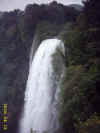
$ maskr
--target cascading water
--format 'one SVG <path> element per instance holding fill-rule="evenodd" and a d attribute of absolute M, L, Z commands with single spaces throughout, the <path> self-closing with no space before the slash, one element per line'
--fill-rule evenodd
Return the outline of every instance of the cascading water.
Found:
<path fill-rule="evenodd" d="M 36 54 L 35 54 L 30 66 L 29 76 L 28 78 L 25 95 L 25 101 L 24 112 L 22 118 L 20 122 L 20 129 L 19 133 L 31 133 L 32 131 L 36 133 L 54 133 L 59 127 L 58 117 L 57 104 L 57 99 L 59 87 L 58 83 L 56 79 L 55 73 L 53 69 L 52 61 L 56 61 L 53 59 L 53 55 L 56 51 L 58 47 L 64 54 L 64 46 L 63 42 L 57 39 L 49 39 L 44 41 L 43 41 L 37 50 Z M 58 64 L 59 66 L 59 61 Z"/>

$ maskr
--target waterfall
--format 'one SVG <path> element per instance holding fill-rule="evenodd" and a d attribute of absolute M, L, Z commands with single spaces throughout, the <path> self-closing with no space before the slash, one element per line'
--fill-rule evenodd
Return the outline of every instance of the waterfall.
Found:
<path fill-rule="evenodd" d="M 59 128 L 58 113 L 57 107 L 58 97 L 59 87 L 58 82 L 56 78 L 56 75 L 53 68 L 53 61 L 56 62 L 54 56 L 53 55 L 56 51 L 58 49 L 64 53 L 64 45 L 62 41 L 57 39 L 47 39 L 42 42 L 36 52 L 32 61 L 31 62 L 27 84 L 25 94 L 25 102 L 23 115 L 20 122 L 20 126 L 19 133 L 32 133 L 32 131 L 36 133 L 53 133 Z M 57 62 L 59 64 L 57 64 L 59 67 L 60 63 L 61 62 Z M 59 68 L 60 70 L 58 71 L 61 71 L 61 68 Z M 61 73 L 59 77 L 60 79 L 61 75 Z"/>

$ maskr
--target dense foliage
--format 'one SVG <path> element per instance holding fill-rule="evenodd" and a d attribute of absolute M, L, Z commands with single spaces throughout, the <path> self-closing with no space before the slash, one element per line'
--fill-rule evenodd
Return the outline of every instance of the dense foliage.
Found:
<path fill-rule="evenodd" d="M 99 38 L 100 32 L 100 15 L 98 11 L 100 7 L 100 1 L 90 0 L 88 0 L 84 2 L 84 9 L 82 13 L 78 18 L 76 24 L 70 28 L 70 30 L 66 35 L 66 39 L 64 39 L 66 50 L 66 70 L 62 84 L 61 89 L 61 108 L 60 119 L 62 126 L 62 132 L 65 133 L 95 133 L 99 133 L 100 131 L 100 107 L 99 109 L 100 101 L 100 36 Z"/>

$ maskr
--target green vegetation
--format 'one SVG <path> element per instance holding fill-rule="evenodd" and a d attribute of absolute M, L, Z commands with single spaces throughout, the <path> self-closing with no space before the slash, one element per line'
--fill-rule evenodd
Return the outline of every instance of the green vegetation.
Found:
<path fill-rule="evenodd" d="M 100 111 L 99 107 L 100 101 L 100 84 L 99 86 L 100 80 L 100 57 L 99 59 L 100 53 L 100 36 L 99 38 L 100 30 L 100 14 L 98 14 L 97 8 L 100 8 L 100 1 L 96 2 L 93 0 L 89 0 L 85 2 L 84 3 L 84 9 L 82 14 L 78 17 L 77 22 L 76 24 L 71 27 L 68 33 L 66 33 L 66 38 L 64 37 L 65 46 L 66 50 L 66 70 L 63 79 L 61 87 L 61 91 L 60 100 L 61 101 L 60 105 L 61 109 L 60 114 L 60 120 L 62 127 L 62 132 L 65 133 L 95 133 L 99 133 L 100 131 Z"/>
<path fill-rule="evenodd" d="M 53 38 L 57 36 L 60 31 L 62 30 L 63 24 L 59 24 L 51 23 L 47 21 L 43 21 L 38 24 L 36 30 L 37 28 L 36 32 L 40 41 L 41 43 L 41 41 L 49 38 Z"/>
<path fill-rule="evenodd" d="M 100 115 L 99 117 L 96 113 L 94 114 L 91 116 L 90 115 L 90 119 L 89 117 L 85 122 L 80 122 L 78 126 L 80 127 L 77 127 L 80 133 L 99 133 L 100 129 Z"/>

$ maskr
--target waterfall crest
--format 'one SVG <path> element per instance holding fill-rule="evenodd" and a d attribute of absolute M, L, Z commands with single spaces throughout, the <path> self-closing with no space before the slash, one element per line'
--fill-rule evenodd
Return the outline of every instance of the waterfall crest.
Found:
<path fill-rule="evenodd" d="M 19 133 L 30 133 L 33 131 L 36 133 L 52 133 L 56 131 L 59 127 L 58 116 L 58 111 L 56 107 L 57 103 L 57 98 L 59 87 L 58 87 L 53 68 L 52 62 L 53 56 L 52 56 L 55 52 L 58 47 L 64 54 L 64 45 L 62 41 L 57 39 L 49 39 L 44 41 L 40 44 L 40 45 L 35 54 L 31 64 L 30 66 L 29 75 L 26 88 L 25 95 L 25 101 L 24 110 L 22 118 L 20 122 L 20 129 Z M 58 64 L 59 66 L 59 61 Z"/>

